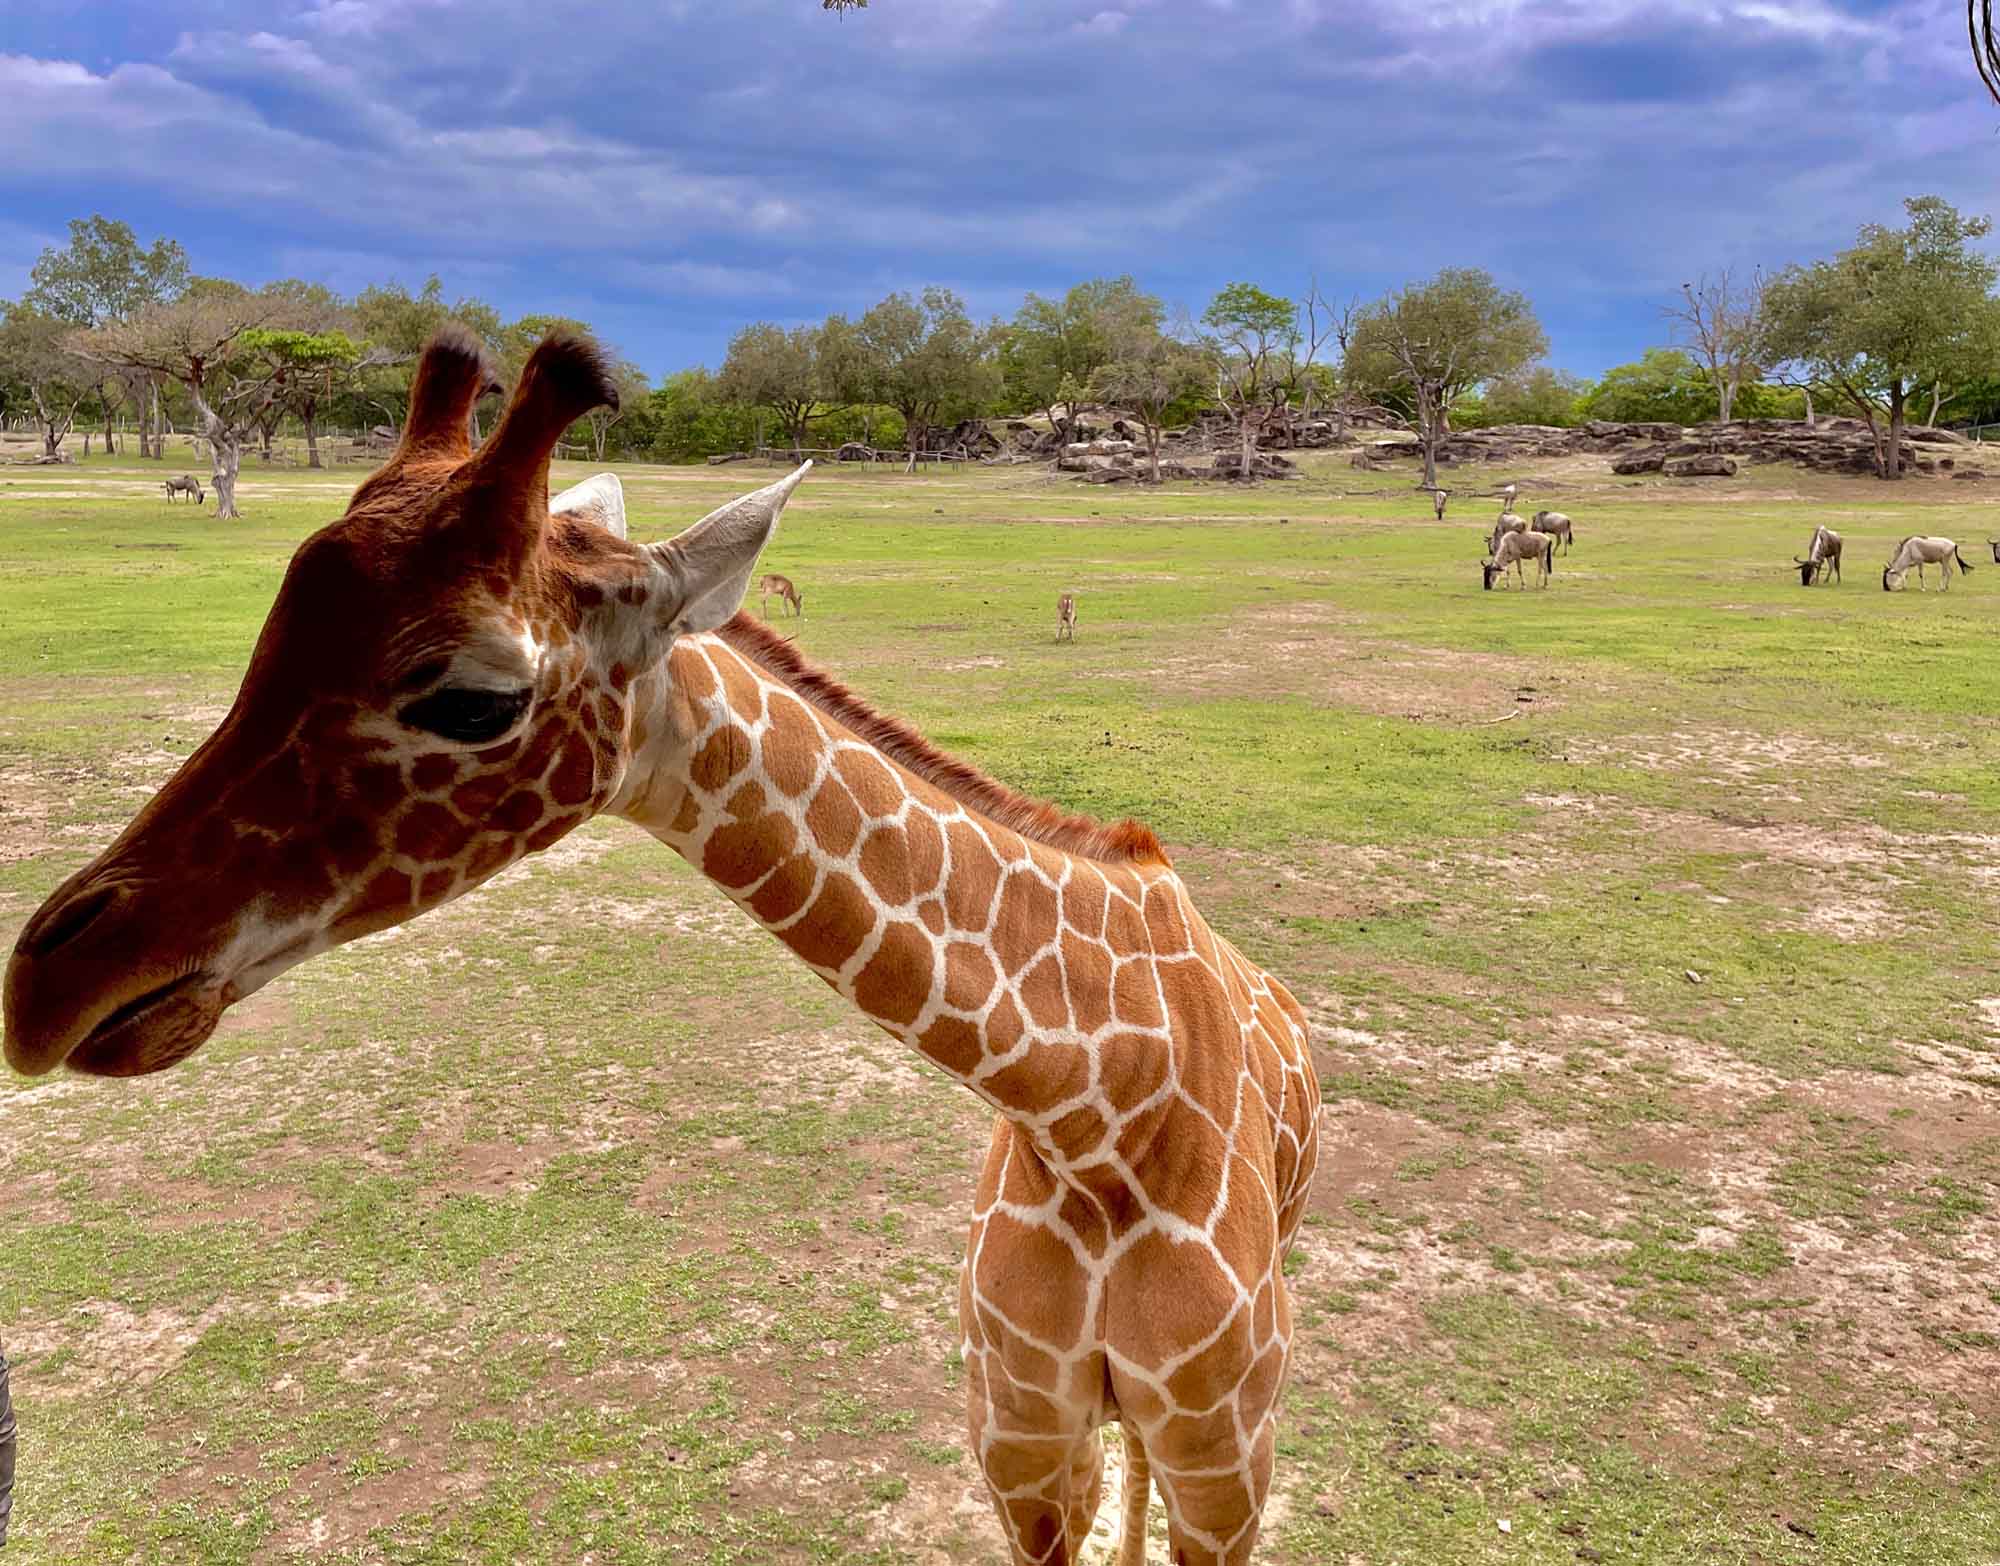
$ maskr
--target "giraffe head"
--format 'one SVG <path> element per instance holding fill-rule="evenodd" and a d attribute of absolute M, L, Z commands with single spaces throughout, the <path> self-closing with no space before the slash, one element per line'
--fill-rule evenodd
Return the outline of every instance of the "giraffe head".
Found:
<path fill-rule="evenodd" d="M 756 558 L 803 471 L 720 509 L 665 544 L 628 542 L 617 481 L 599 478 L 550 504 L 547 465 L 557 439 L 579 415 L 616 397 L 596 347 L 578 337 L 551 337 L 531 356 L 498 427 L 475 454 L 468 437 L 469 412 L 493 378 L 470 335 L 442 333 L 419 361 L 406 428 L 394 457 L 356 491 L 345 515 L 296 550 L 229 715 L 103 854 L 57 889 L 21 931 L 4 981 L 5 1056 L 17 1071 L 40 1074 L 61 1063 L 91 1074 L 131 1076 L 180 1061 L 208 1038 L 226 1008 L 304 958 L 436 907 L 573 830 L 615 795 L 629 764 L 632 685 L 684 634 L 711 629 L 737 610 Z"/>

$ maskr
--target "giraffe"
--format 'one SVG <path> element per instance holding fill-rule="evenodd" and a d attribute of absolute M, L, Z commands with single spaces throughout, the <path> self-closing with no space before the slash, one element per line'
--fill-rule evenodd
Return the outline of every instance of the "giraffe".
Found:
<path fill-rule="evenodd" d="M 969 1438 L 1017 1566 L 1073 1562 L 1099 1506 L 1105 1423 L 1123 1426 L 1129 1473 L 1120 1563 L 1142 1560 L 1150 1486 L 1164 1498 L 1174 1560 L 1196 1566 L 1248 1560 L 1271 1483 L 1275 1422 L 1293 1328 L 1283 1261 L 1301 1219 L 1317 1157 L 1320 1099 L 1300 1006 L 1208 926 L 1154 835 L 1132 820 L 1108 826 L 1017 795 L 873 708 L 740 607 L 759 554 L 810 464 L 652 546 L 631 542 L 615 477 L 548 499 L 548 456 L 564 428 L 615 392 L 591 343 L 556 334 L 535 350 L 492 437 L 474 454 L 466 418 L 489 375 L 473 338 L 448 331 L 421 358 L 405 432 L 391 460 L 293 557 L 229 716 L 102 855 L 55 890 L 20 933 L 4 982 L 5 1056 L 17 1071 L 133 1075 L 168 1068 L 201 1046 L 225 1008 L 309 956 L 433 909 L 602 812 L 625 817 L 672 847 L 861 1012 L 978 1095 L 996 1114 L 970 1222 L 959 1296 Z"/>

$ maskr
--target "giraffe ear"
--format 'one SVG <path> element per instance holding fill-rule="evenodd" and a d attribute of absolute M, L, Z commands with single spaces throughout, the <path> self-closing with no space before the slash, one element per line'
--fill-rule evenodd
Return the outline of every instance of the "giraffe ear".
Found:
<path fill-rule="evenodd" d="M 674 636 L 711 630 L 727 621 L 740 607 L 758 557 L 774 532 L 785 503 L 813 465 L 809 460 L 792 473 L 770 485 L 725 504 L 671 540 L 648 547 L 679 585 L 680 601 L 669 619 Z"/>

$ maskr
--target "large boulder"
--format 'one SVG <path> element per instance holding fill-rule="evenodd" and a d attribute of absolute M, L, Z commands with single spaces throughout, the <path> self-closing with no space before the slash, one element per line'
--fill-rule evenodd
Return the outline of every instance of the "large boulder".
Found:
<path fill-rule="evenodd" d="M 1612 472 L 1616 475 L 1627 476 L 1658 472 L 1663 468 L 1664 454 L 1658 449 L 1631 454 L 1614 460 L 1612 464 Z"/>
<path fill-rule="evenodd" d="M 1684 478 L 1708 476 L 1734 476 L 1737 471 L 1737 464 L 1734 458 L 1715 453 L 1707 453 L 1700 455 L 1664 459 L 1661 470 L 1667 477 Z"/>

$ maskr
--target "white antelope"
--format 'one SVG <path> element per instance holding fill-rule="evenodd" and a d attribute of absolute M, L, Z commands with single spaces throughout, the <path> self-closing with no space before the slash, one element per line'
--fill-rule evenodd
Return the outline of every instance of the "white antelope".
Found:
<path fill-rule="evenodd" d="M 1834 580 L 1839 581 L 1842 546 L 1842 536 L 1822 525 L 1815 529 L 1806 558 L 1794 557 L 1794 562 L 1801 570 L 1801 586 L 1811 586 L 1816 579 L 1824 583 L 1830 568 Z"/>
<path fill-rule="evenodd" d="M 1948 592 L 1953 563 L 1964 573 L 1969 574 L 1972 568 L 1959 553 L 1955 541 L 1944 537 L 1913 535 L 1902 540 L 1895 555 L 1883 571 L 1883 587 L 1886 592 L 1901 584 L 1908 571 L 1914 566 L 1919 574 L 1920 590 L 1926 590 L 1923 567 L 1928 564 L 1938 565 L 1943 579 L 1943 590 Z"/>
<path fill-rule="evenodd" d="M 1449 490 L 1442 487 L 1434 487 L 1432 491 L 1433 497 L 1435 519 L 1440 521 L 1444 520 L 1446 512 Z M 2000 544 L 1995 546 L 2000 549 Z"/>
<path fill-rule="evenodd" d="M 1532 524 L 1532 530 L 1550 535 L 1562 542 L 1566 554 L 1573 546 L 1573 523 L 1571 517 L 1559 512 L 1545 510 L 1536 512 Z"/>
<path fill-rule="evenodd" d="M 1538 585 L 1545 587 L 1553 572 L 1554 539 L 1549 535 L 1529 531 L 1505 533 L 1489 557 L 1482 561 L 1485 589 L 1491 590 L 1496 577 L 1502 577 L 1511 566 L 1525 590 L 1524 562 L 1531 558 L 1536 560 Z"/>
<path fill-rule="evenodd" d="M 1066 639 L 1073 642 L 1076 628 L 1076 608 L 1074 593 L 1065 592 L 1059 596 L 1057 608 L 1058 617 L 1056 639 L 1059 642 Z"/>

